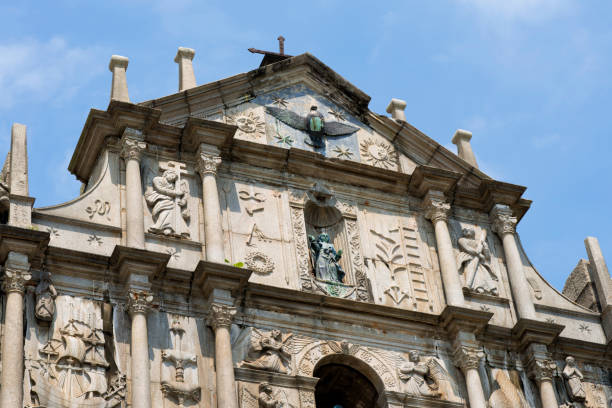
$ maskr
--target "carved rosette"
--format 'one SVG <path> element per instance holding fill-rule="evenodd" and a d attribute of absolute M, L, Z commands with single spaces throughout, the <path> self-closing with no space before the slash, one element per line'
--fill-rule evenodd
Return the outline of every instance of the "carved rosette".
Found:
<path fill-rule="evenodd" d="M 423 202 L 423 207 L 425 211 L 425 217 L 433 223 L 435 224 L 438 221 L 447 221 L 450 210 L 450 204 L 446 202 L 442 195 L 439 196 L 437 195 L 428 194 L 425 198 Z"/>
<path fill-rule="evenodd" d="M 214 155 L 204 153 L 200 153 L 199 157 L 198 155 L 197 170 L 202 177 L 208 174 L 213 174 L 211 175 L 216 176 L 218 168 L 222 161 L 221 157 Z"/>
<path fill-rule="evenodd" d="M 481 361 L 484 357 L 484 352 L 480 348 L 467 346 L 459 346 L 455 351 L 453 355 L 453 363 L 458 367 L 464 372 L 471 369 L 478 369 Z"/>
<path fill-rule="evenodd" d="M 273 272 L 275 268 L 275 264 L 273 260 L 268 256 L 262 252 L 258 251 L 252 251 L 247 254 L 245 260 L 245 265 L 255 273 L 259 275 L 267 275 Z"/>
<path fill-rule="evenodd" d="M 557 369 L 556 363 L 552 360 L 548 359 L 537 359 L 532 362 L 529 371 L 530 375 L 536 382 L 547 381 L 552 381 Z"/>
<path fill-rule="evenodd" d="M 232 323 L 233 319 L 237 312 L 236 308 L 221 304 L 213 303 L 210 308 L 209 311 L 207 323 L 216 330 L 217 328 L 224 327 L 229 329 Z"/>
<path fill-rule="evenodd" d="M 30 280 L 32 276 L 29 270 L 16 269 L 7 267 L 5 267 L 5 273 L 4 278 L 2 284 L 2 288 L 5 293 L 10 293 L 14 292 L 17 293 L 24 294 L 25 290 L 25 283 Z"/>
<path fill-rule="evenodd" d="M 135 314 L 139 313 L 146 314 L 150 309 L 152 305 L 153 297 L 152 293 L 147 291 L 129 290 L 128 295 L 128 301 L 127 306 L 130 314 Z"/>
<path fill-rule="evenodd" d="M 121 155 L 126 161 L 133 159 L 139 161 L 141 160 L 142 152 L 145 151 L 147 146 L 145 142 L 139 139 L 135 138 L 129 136 L 124 134 L 124 136 L 121 141 Z"/>
<path fill-rule="evenodd" d="M 512 215 L 512 210 L 508 206 L 499 204 L 494 206 L 490 214 L 490 219 L 492 226 L 493 231 L 499 235 L 502 236 L 506 234 L 515 234 L 515 227 L 517 223 L 517 218 Z"/>

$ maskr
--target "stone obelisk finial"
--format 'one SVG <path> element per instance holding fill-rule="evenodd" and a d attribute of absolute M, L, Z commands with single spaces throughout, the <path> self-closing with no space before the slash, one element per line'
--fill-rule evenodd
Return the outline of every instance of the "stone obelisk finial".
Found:
<path fill-rule="evenodd" d="M 195 87 L 196 87 L 196 81 L 193 69 L 192 61 L 195 54 L 195 50 L 190 48 L 179 47 L 176 55 L 174 60 L 179 66 L 179 92 Z"/>
<path fill-rule="evenodd" d="M 277 39 L 279 43 L 279 54 L 284 55 L 284 45 L 285 39 L 282 35 L 277 38 Z"/>
<path fill-rule="evenodd" d="M 126 102 L 130 102 L 127 85 L 126 72 L 129 60 L 127 57 L 116 55 L 112 55 L 109 65 L 109 69 L 113 75 L 112 80 L 111 95 L 110 99 Z"/>
<path fill-rule="evenodd" d="M 458 156 L 476 168 L 478 168 L 478 165 L 470 143 L 472 137 L 472 133 L 466 130 L 458 129 L 455 133 L 452 139 L 453 144 L 457 145 L 458 152 Z"/>
<path fill-rule="evenodd" d="M 386 109 L 386 112 L 392 115 L 392 118 L 397 121 L 402 121 L 406 122 L 406 117 L 404 111 L 407 105 L 405 101 L 398 99 L 393 98 Z"/>

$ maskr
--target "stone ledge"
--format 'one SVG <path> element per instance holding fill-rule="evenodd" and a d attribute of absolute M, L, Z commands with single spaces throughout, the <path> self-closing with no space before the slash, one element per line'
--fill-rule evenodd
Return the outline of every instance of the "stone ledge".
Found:
<path fill-rule="evenodd" d="M 531 344 L 534 343 L 549 345 L 555 341 L 563 330 L 565 326 L 554 323 L 544 322 L 536 320 L 522 318 L 517 321 L 511 332 L 513 337 L 519 340 L 519 350 L 523 350 Z"/>
<path fill-rule="evenodd" d="M 284 374 L 261 370 L 257 370 L 246 368 L 235 367 L 234 372 L 236 381 L 239 381 L 255 383 L 267 382 L 274 386 L 303 389 L 308 390 L 314 390 L 314 388 L 319 379 L 315 377 L 308 377 L 296 375 L 290 375 Z"/>
<path fill-rule="evenodd" d="M 162 272 L 172 255 L 165 253 L 161 253 L 140 249 L 116 245 L 111 256 L 109 261 L 111 269 L 117 270 L 121 281 L 125 281 L 131 275 L 142 275 L 150 278 Z"/>
<path fill-rule="evenodd" d="M 235 267 L 231 265 L 205 261 L 200 261 L 197 266 L 194 272 L 194 286 L 200 287 L 205 298 L 208 299 L 213 291 L 217 289 L 229 291 L 235 299 L 238 296 L 247 283 L 252 271 L 248 269 Z"/>
<path fill-rule="evenodd" d="M 2 224 L 0 227 L 0 263 L 4 263 L 9 251 L 18 252 L 27 255 L 32 266 L 35 267 L 37 263 L 43 255 L 48 245 L 50 237 L 49 233 L 27 228 L 16 227 Z"/>
<path fill-rule="evenodd" d="M 455 306 L 447 305 L 439 317 L 440 325 L 448 332 L 451 337 L 455 337 L 458 332 L 462 331 L 477 334 L 484 330 L 490 320 L 493 316 L 493 312 L 487 312 L 466 307 Z"/>

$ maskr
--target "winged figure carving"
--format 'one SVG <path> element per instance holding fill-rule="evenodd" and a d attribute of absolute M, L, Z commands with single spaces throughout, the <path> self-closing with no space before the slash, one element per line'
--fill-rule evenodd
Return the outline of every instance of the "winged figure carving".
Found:
<path fill-rule="evenodd" d="M 266 112 L 273 116 L 282 122 L 293 128 L 306 132 L 311 140 L 307 140 L 306 143 L 316 148 L 320 148 L 324 147 L 324 142 L 323 138 L 326 136 L 330 137 L 348 135 L 355 132 L 360 129 L 354 126 L 334 121 L 325 121 L 323 116 L 318 110 L 317 106 L 313 104 L 308 115 L 304 117 L 294 112 L 274 107 L 266 107 Z"/>

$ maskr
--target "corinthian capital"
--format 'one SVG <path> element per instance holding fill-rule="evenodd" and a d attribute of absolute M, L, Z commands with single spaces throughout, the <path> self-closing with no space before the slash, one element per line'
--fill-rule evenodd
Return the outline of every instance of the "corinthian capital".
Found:
<path fill-rule="evenodd" d="M 146 291 L 132 290 L 128 290 L 128 310 L 130 314 L 141 313 L 146 314 L 152 306 L 153 296 L 151 292 Z"/>
<path fill-rule="evenodd" d="M 201 152 L 198 157 L 197 168 L 198 173 L 202 176 L 209 174 L 216 175 L 218 167 L 222 163 L 221 157 Z"/>
<path fill-rule="evenodd" d="M 4 266 L 4 276 L 2 284 L 2 288 L 5 293 L 17 292 L 23 294 L 25 291 L 25 283 L 31 279 L 30 265 L 26 255 L 14 252 L 9 252 L 7 259 Z"/>
<path fill-rule="evenodd" d="M 144 138 L 141 131 L 134 129 L 130 128 L 126 128 L 123 134 L 120 142 L 121 146 L 121 155 L 126 161 L 132 159 L 140 161 L 142 153 L 146 148 L 146 143 L 144 142 Z"/>
<path fill-rule="evenodd" d="M 517 223 L 517 218 L 513 216 L 512 211 L 507 205 L 496 204 L 491 211 L 490 216 L 490 222 L 491 222 L 493 231 L 502 236 L 507 233 L 513 234 L 515 231 L 515 227 Z"/>
<path fill-rule="evenodd" d="M 221 327 L 225 327 L 229 328 L 236 313 L 236 308 L 221 304 L 216 303 L 212 303 L 209 311 L 208 320 L 208 324 L 215 329 Z"/>
<path fill-rule="evenodd" d="M 552 360 L 548 359 L 534 359 L 530 365 L 529 369 L 529 373 L 532 378 L 538 382 L 545 381 L 552 381 L 557 369 L 556 363 Z"/>
<path fill-rule="evenodd" d="M 471 369 L 478 369 L 480 362 L 484 356 L 484 352 L 480 348 L 467 346 L 460 346 L 454 351 L 453 358 L 453 363 L 463 371 Z"/>
<path fill-rule="evenodd" d="M 425 217 L 434 223 L 440 220 L 446 221 L 448 219 L 448 215 L 450 211 L 450 204 L 446 202 L 446 199 L 443 193 L 435 191 L 429 191 L 426 195 L 423 201 L 423 207 L 425 211 Z"/>

